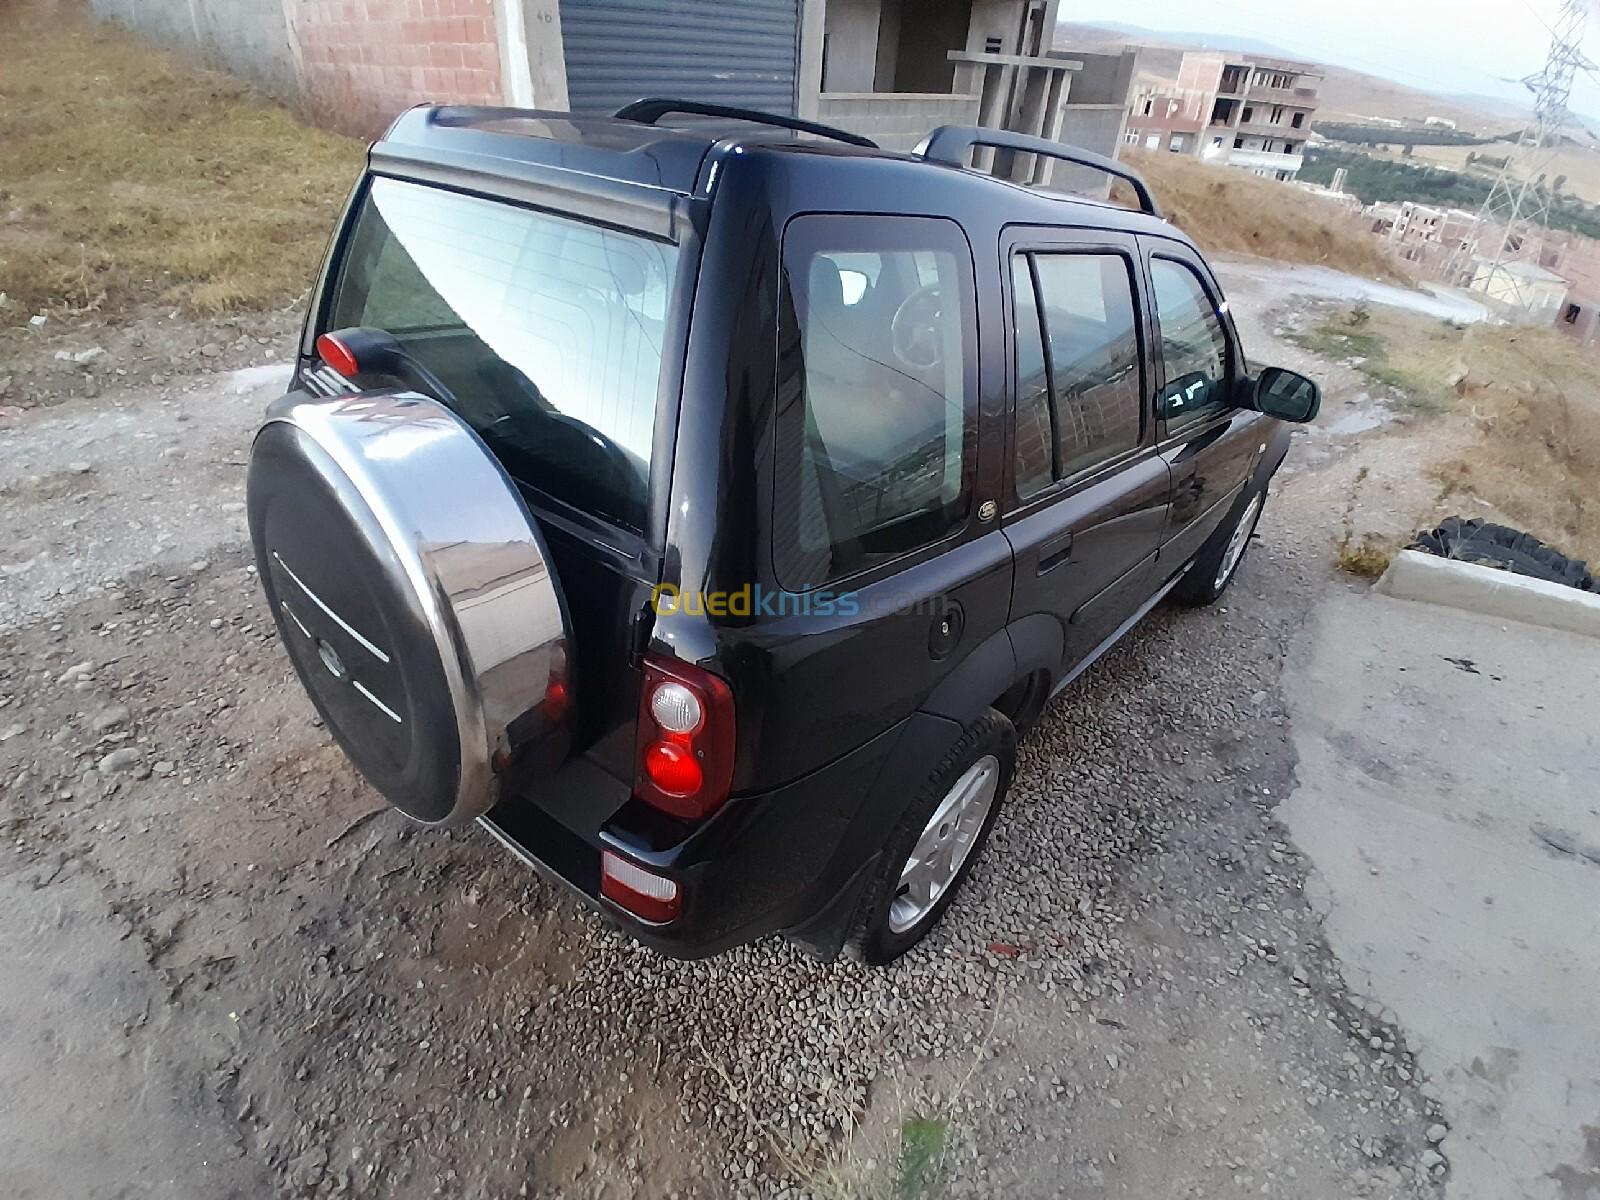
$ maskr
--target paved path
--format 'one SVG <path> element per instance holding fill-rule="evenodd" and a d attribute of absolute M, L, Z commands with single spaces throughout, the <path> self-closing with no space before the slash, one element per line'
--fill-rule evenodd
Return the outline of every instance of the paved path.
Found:
<path fill-rule="evenodd" d="M 1591 1200 L 1600 1196 L 1600 721 L 1596 714 L 1600 641 L 1381 596 L 1339 592 L 1324 600 L 1310 640 L 1285 675 L 1301 782 L 1280 813 L 1316 868 L 1311 895 L 1326 912 L 1326 933 L 1350 983 L 1397 1020 L 1452 1125 L 1440 1148 L 1449 1163 L 1449 1200 Z"/>

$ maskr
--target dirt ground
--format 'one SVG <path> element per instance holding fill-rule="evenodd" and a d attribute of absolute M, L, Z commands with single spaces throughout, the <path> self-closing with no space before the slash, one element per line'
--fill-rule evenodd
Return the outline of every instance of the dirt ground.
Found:
<path fill-rule="evenodd" d="M 888 1191 L 905 1119 L 932 1118 L 948 1139 L 932 1194 L 1094 1197 L 1431 1195 L 1445 1174 L 1426 1136 L 1442 1115 L 1384 1006 L 1349 991 L 1305 894 L 1307 868 L 1274 812 L 1293 786 L 1297 759 L 1282 688 L 1283 663 L 1320 596 L 1356 586 L 1330 569 L 1343 526 L 1407 527 L 1436 504 L 1417 462 L 1446 428 L 1392 420 L 1358 374 L 1278 340 L 1311 304 L 1259 272 L 1242 272 L 1231 290 L 1252 359 L 1317 370 L 1329 393 L 1321 427 L 1301 434 L 1232 593 L 1211 611 L 1159 610 L 1054 705 L 1024 749 L 1008 807 L 966 891 L 929 943 L 892 970 L 815 963 L 776 939 L 700 963 L 667 962 L 637 948 L 514 862 L 478 830 L 442 834 L 408 827 L 352 774 L 302 698 L 264 612 L 248 555 L 241 503 L 248 440 L 292 339 L 292 324 L 152 322 L 129 331 L 59 329 L 7 345 L 0 427 L 0 863 L 0 1180 L 8 1197 L 873 1195 Z M 86 367 L 53 355 L 103 346 Z"/>

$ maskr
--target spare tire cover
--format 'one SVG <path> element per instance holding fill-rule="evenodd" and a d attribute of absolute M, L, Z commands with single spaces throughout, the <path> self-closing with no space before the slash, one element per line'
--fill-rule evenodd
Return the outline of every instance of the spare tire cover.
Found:
<path fill-rule="evenodd" d="M 498 800 L 497 772 L 532 755 L 553 769 L 570 746 L 570 624 L 546 548 L 513 484 L 475 433 L 444 405 L 415 393 L 372 393 L 328 399 L 292 392 L 272 406 L 253 444 L 247 484 L 248 519 L 264 590 L 293 665 L 328 729 L 365 778 L 403 813 L 425 824 L 455 824 L 480 816 Z"/>

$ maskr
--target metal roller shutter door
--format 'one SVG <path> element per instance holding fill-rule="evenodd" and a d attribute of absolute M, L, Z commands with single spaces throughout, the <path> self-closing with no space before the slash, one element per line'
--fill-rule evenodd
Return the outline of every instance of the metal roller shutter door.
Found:
<path fill-rule="evenodd" d="M 575 112 L 610 112 L 643 96 L 667 96 L 755 108 L 788 115 L 795 114 L 799 0 L 559 0 L 570 108 Z"/>

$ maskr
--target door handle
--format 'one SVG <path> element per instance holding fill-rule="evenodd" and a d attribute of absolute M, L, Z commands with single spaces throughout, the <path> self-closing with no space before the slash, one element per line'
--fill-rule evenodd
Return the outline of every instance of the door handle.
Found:
<path fill-rule="evenodd" d="M 1169 465 L 1177 465 L 1183 463 L 1204 451 L 1226 435 L 1232 428 L 1231 418 L 1230 421 L 1213 426 L 1199 433 L 1195 437 L 1181 445 L 1168 459 Z"/>
<path fill-rule="evenodd" d="M 1037 564 L 1037 574 L 1042 575 L 1070 559 L 1073 540 L 1073 532 L 1069 531 L 1064 534 L 1053 537 L 1041 544 Z"/>

